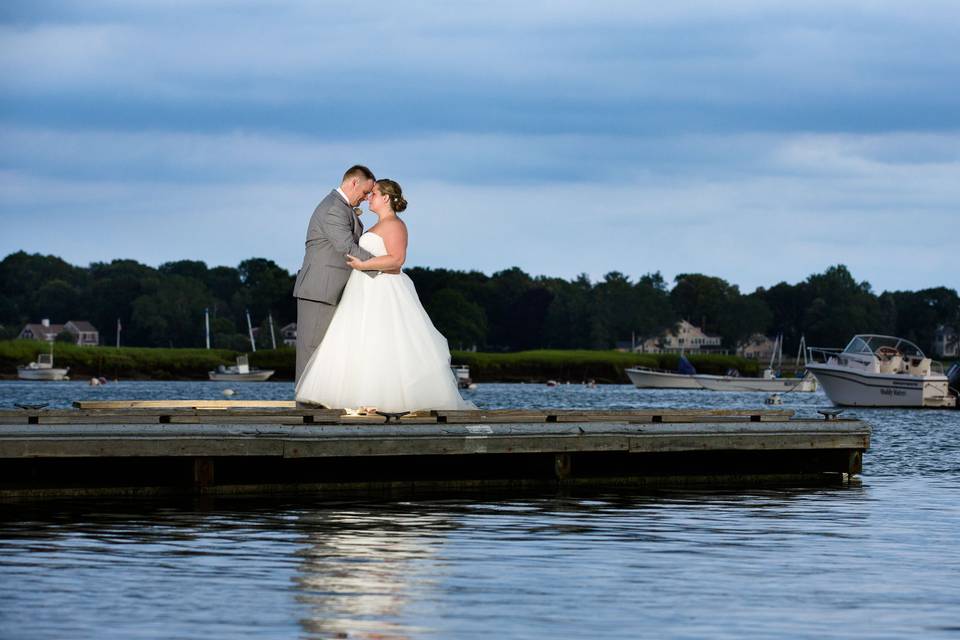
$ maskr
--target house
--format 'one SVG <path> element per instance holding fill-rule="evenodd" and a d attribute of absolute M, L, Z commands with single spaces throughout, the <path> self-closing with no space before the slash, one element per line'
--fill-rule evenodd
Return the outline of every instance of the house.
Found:
<path fill-rule="evenodd" d="M 955 327 L 944 325 L 939 325 L 936 330 L 934 340 L 934 353 L 936 357 L 943 358 L 956 358 L 960 357 L 960 334 Z"/>
<path fill-rule="evenodd" d="M 297 325 L 294 321 L 282 327 L 280 330 L 281 339 L 284 345 L 289 346 L 296 346 Z"/>
<path fill-rule="evenodd" d="M 682 352 L 688 354 L 710 352 L 716 353 L 721 351 L 721 337 L 708 335 L 699 328 L 685 320 L 681 320 L 674 329 L 665 331 L 661 336 L 645 340 L 636 348 L 636 352 L 649 353 L 678 353 Z"/>
<path fill-rule="evenodd" d="M 761 334 L 754 334 L 745 342 L 739 345 L 736 352 L 738 356 L 745 358 L 763 361 L 769 361 L 773 355 L 776 348 L 776 341 Z"/>
<path fill-rule="evenodd" d="M 82 320 L 70 320 L 64 326 L 64 330 L 68 331 L 76 336 L 76 344 L 79 346 L 97 346 L 99 343 L 99 332 L 90 322 Z"/>
<path fill-rule="evenodd" d="M 30 323 L 25 325 L 18 336 L 18 339 L 29 339 L 46 341 L 50 342 L 54 341 L 57 335 L 63 331 L 64 325 L 60 324 L 51 324 L 49 319 L 45 318 L 39 323 Z"/>
<path fill-rule="evenodd" d="M 72 320 L 64 324 L 52 324 L 49 319 L 45 318 L 39 323 L 30 323 L 24 326 L 17 339 L 30 339 L 51 342 L 62 332 L 67 331 L 75 336 L 75 343 L 80 346 L 95 346 L 99 344 L 99 332 L 90 322 L 82 320 Z"/>

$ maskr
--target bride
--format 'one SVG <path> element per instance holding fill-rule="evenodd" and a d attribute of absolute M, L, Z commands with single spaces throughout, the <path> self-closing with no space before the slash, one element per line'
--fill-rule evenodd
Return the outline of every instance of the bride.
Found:
<path fill-rule="evenodd" d="M 378 216 L 378 222 L 360 237 L 359 246 L 375 256 L 364 261 L 348 254 L 347 263 L 354 271 L 348 280 L 338 307 L 322 342 L 312 355 L 296 387 L 296 401 L 334 408 L 367 408 L 391 413 L 435 409 L 472 409 L 474 405 L 462 399 L 450 369 L 450 356 L 447 341 L 435 328 L 421 304 L 412 281 L 401 269 L 406 257 L 407 227 L 397 215 L 408 206 L 398 183 L 388 179 L 377 180 L 369 199 L 369 209 Z M 366 277 L 361 271 L 381 271 L 377 278 Z"/>

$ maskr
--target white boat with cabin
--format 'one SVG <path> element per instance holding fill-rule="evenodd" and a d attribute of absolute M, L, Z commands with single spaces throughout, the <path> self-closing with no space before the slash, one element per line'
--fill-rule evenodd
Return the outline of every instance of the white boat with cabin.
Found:
<path fill-rule="evenodd" d="M 844 406 L 884 407 L 956 407 L 957 397 L 950 392 L 949 378 L 943 373 L 942 365 L 931 360 L 913 343 L 901 338 L 871 334 L 863 334 L 855 336 L 842 351 L 835 349 L 809 348 L 807 369 L 814 374 L 833 404 Z"/>
<path fill-rule="evenodd" d="M 237 357 L 237 364 L 234 366 L 228 366 L 220 365 L 216 370 L 208 372 L 209 379 L 213 381 L 246 382 L 258 382 L 265 381 L 273 375 L 276 370 L 263 370 L 250 367 L 248 358 L 246 355 Z"/>
<path fill-rule="evenodd" d="M 451 365 L 451 371 L 455 379 L 459 389 L 468 389 L 475 388 L 470 375 L 469 365 Z"/>
<path fill-rule="evenodd" d="M 61 381 L 68 378 L 69 367 L 60 368 L 54 367 L 52 348 L 51 344 L 51 352 L 38 354 L 36 361 L 17 368 L 18 378 L 23 380 L 46 381 Z"/>

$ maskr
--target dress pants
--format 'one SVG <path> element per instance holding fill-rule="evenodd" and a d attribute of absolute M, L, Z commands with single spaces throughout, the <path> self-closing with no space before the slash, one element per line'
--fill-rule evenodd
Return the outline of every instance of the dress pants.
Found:
<path fill-rule="evenodd" d="M 311 356 L 321 342 L 330 324 L 337 306 L 320 302 L 297 298 L 297 325 L 295 382 L 298 381 Z"/>

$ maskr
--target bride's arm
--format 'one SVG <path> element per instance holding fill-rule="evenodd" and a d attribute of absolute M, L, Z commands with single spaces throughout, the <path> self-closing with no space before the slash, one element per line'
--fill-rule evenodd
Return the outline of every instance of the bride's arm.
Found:
<path fill-rule="evenodd" d="M 405 224 L 401 222 L 387 226 L 382 224 L 376 231 L 383 239 L 387 253 L 386 255 L 374 257 L 366 260 L 361 260 L 351 255 L 347 255 L 347 263 L 350 267 L 363 271 L 376 270 L 388 273 L 398 273 L 405 261 L 407 245 L 407 230 Z"/>

